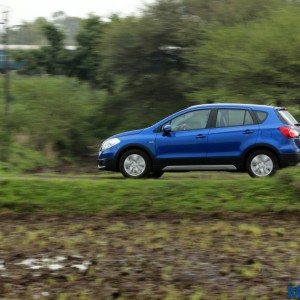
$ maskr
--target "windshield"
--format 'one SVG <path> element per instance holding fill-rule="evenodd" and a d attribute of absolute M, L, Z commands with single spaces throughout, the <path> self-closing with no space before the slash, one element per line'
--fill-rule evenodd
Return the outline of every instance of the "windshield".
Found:
<path fill-rule="evenodd" d="M 289 125 L 299 125 L 296 119 L 286 110 L 279 110 L 279 114 L 282 119 Z"/>

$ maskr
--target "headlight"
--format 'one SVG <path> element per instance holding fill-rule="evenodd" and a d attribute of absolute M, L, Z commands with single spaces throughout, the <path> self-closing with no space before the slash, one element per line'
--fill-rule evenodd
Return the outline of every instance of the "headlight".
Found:
<path fill-rule="evenodd" d="M 101 147 L 102 152 L 103 151 L 112 147 L 120 143 L 120 140 L 117 138 L 111 138 L 113 139 L 109 139 L 105 141 L 104 141 Z"/>

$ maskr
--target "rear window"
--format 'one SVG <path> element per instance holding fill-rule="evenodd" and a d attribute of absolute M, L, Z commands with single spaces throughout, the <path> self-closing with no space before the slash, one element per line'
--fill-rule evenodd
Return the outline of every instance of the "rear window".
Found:
<path fill-rule="evenodd" d="M 297 125 L 298 123 L 296 119 L 286 110 L 279 110 L 278 113 L 281 120 L 285 123 L 289 125 Z"/>
<path fill-rule="evenodd" d="M 218 111 L 216 123 L 216 127 L 226 127 L 235 126 L 252 125 L 254 124 L 253 120 L 249 111 L 248 110 L 238 109 L 219 109 Z"/>
<path fill-rule="evenodd" d="M 266 112 L 260 111 L 255 111 L 259 124 L 263 123 L 266 119 L 268 114 Z"/>

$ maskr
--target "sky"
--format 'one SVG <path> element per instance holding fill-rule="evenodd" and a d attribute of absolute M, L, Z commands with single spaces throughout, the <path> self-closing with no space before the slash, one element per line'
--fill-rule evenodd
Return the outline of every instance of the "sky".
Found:
<path fill-rule="evenodd" d="M 0 8 L 1 12 L 5 7 L 8 7 L 10 14 L 10 25 L 17 25 L 24 21 L 30 21 L 40 16 L 50 18 L 53 12 L 62 11 L 71 16 L 86 17 L 89 13 L 94 13 L 103 17 L 107 17 L 114 13 L 119 13 L 122 15 L 137 14 L 145 4 L 154 2 L 156 0 L 79 0 L 8 0 L 0 0 Z"/>

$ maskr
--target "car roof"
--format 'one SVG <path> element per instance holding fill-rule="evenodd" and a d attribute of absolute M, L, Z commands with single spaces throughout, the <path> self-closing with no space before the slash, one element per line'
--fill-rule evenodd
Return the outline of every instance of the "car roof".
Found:
<path fill-rule="evenodd" d="M 281 109 L 281 108 L 273 106 L 266 105 L 252 104 L 248 104 L 230 103 L 214 103 L 210 104 L 202 104 L 196 105 L 189 107 L 189 109 L 192 108 L 230 108 L 247 108 L 264 109 Z"/>

